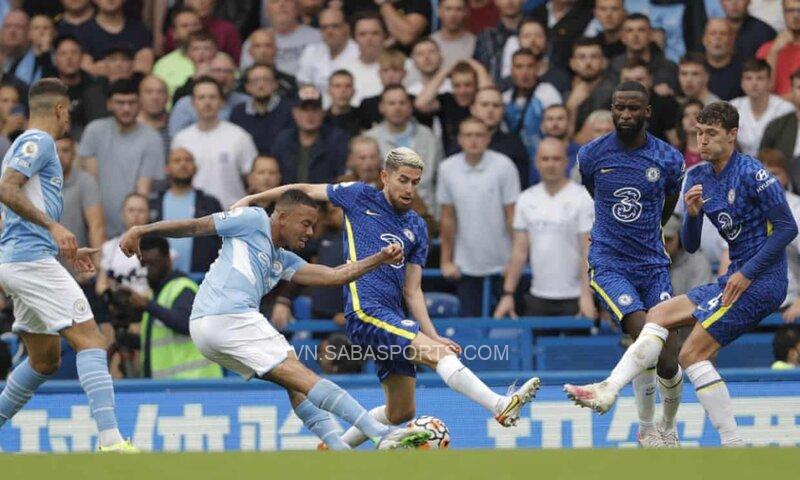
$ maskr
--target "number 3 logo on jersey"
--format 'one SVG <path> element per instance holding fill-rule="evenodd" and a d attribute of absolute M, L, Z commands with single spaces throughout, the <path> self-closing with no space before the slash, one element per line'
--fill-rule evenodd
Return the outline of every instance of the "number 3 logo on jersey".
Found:
<path fill-rule="evenodd" d="M 735 226 L 732 218 L 727 212 L 722 212 L 718 214 L 717 220 L 720 226 L 719 229 L 722 234 L 730 241 L 735 240 L 741 232 L 742 227 L 741 224 Z"/>
<path fill-rule="evenodd" d="M 631 187 L 626 187 L 618 189 L 614 192 L 613 196 L 621 200 L 612 206 L 612 214 L 617 220 L 625 223 L 629 223 L 635 221 L 640 217 L 643 208 L 640 202 L 641 194 L 638 189 Z"/>
<path fill-rule="evenodd" d="M 383 233 L 380 237 L 382 241 L 389 245 L 396 244 L 400 246 L 402 250 L 405 250 L 405 244 L 403 240 L 399 237 L 393 234 L 389 233 Z M 389 265 L 393 268 L 399 269 L 404 267 L 405 263 L 403 258 L 399 263 Z"/>

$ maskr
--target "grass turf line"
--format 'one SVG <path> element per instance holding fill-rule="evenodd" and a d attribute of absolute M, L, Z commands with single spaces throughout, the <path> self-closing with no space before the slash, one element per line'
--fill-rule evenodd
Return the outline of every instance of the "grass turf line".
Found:
<path fill-rule="evenodd" d="M 3 478 L 70 480 L 111 480 L 137 478 L 168 479 L 212 479 L 235 480 L 239 478 L 300 479 L 312 478 L 329 479 L 405 479 L 411 478 L 438 479 L 484 479 L 497 480 L 513 478 L 552 480 L 557 479 L 681 479 L 768 479 L 779 478 L 800 470 L 800 456 L 795 448 L 751 448 L 747 449 L 608 450 L 474 450 L 363 452 L 259 452 L 237 453 L 163 453 L 132 455 L 94 454 L 0 455 L 0 471 Z"/>

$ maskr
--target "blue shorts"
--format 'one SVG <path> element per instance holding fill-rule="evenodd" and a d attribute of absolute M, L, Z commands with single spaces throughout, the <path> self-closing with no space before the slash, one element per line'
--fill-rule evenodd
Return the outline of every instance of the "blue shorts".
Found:
<path fill-rule="evenodd" d="M 787 289 L 787 278 L 785 271 L 781 274 L 768 274 L 758 278 L 748 287 L 736 302 L 727 307 L 722 307 L 721 298 L 727 282 L 728 276 L 719 277 L 718 282 L 695 287 L 687 293 L 688 297 L 697 307 L 693 313 L 694 317 L 711 336 L 722 346 L 729 344 L 740 336 L 756 327 L 764 317 L 778 310 L 785 298 Z"/>
<path fill-rule="evenodd" d="M 638 311 L 647 311 L 660 302 L 670 299 L 672 295 L 672 287 L 668 267 L 658 267 L 641 269 L 633 267 L 627 271 L 601 267 L 590 270 L 591 287 L 600 301 L 619 323 L 625 315 Z"/>
<path fill-rule="evenodd" d="M 387 377 L 394 374 L 412 377 L 416 377 L 416 368 L 404 355 L 406 349 L 419 332 L 419 326 L 417 322 L 407 319 L 402 313 L 379 307 L 363 307 L 358 311 L 346 313 L 346 332 L 348 340 L 354 345 L 358 345 L 375 355 L 377 372 L 380 381 L 384 381 Z"/>

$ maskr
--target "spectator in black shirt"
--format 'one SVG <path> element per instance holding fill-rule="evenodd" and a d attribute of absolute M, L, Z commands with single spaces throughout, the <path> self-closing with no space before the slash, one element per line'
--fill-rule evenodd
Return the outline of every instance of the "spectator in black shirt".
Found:
<path fill-rule="evenodd" d="M 635 81 L 645 86 L 650 92 L 650 102 L 652 113 L 647 128 L 650 133 L 663 140 L 667 141 L 673 145 L 679 145 L 676 129 L 678 118 L 679 105 L 676 99 L 671 95 L 663 96 L 653 90 L 653 74 L 646 63 L 640 59 L 633 59 L 625 63 L 620 74 L 620 82 Z"/>
<path fill-rule="evenodd" d="M 623 22 L 627 14 L 625 8 L 623 0 L 595 0 L 594 17 L 602 27 L 602 31 L 598 33 L 596 38 L 601 42 L 604 54 L 609 59 L 621 54 L 625 53 L 625 47 L 621 40 L 621 32 Z"/>
<path fill-rule="evenodd" d="M 361 129 L 361 124 L 358 109 L 354 108 L 351 103 L 355 93 L 353 76 L 348 70 L 337 70 L 331 74 L 328 83 L 328 97 L 330 100 L 330 106 L 326 113 L 324 123 L 342 129 L 351 136 L 358 135 Z"/>
<path fill-rule="evenodd" d="M 709 89 L 722 100 L 728 101 L 744 94 L 741 88 L 742 66 L 742 58 L 734 52 L 732 27 L 727 20 L 719 18 L 709 19 L 706 24 L 702 42 L 706 52 L 706 61 L 709 67 Z"/>
<path fill-rule="evenodd" d="M 430 33 L 431 21 L 431 2 L 427 0 L 374 0 L 379 7 L 380 14 L 383 19 L 390 36 L 396 40 L 400 48 L 407 52 L 418 39 Z"/>
<path fill-rule="evenodd" d="M 488 86 L 479 90 L 476 95 L 475 100 L 470 108 L 471 115 L 485 123 L 489 129 L 491 137 L 489 149 L 505 154 L 514 162 L 519 174 L 522 189 L 526 189 L 529 183 L 530 163 L 527 150 L 518 135 L 513 134 L 503 131 L 504 105 L 501 91 L 493 86 Z"/>
<path fill-rule="evenodd" d="M 80 68 L 81 59 L 83 51 L 82 47 L 76 38 L 71 35 L 61 35 L 55 40 L 54 49 L 54 59 L 56 74 L 61 81 L 67 86 L 70 99 L 70 112 L 71 126 L 70 135 L 73 139 L 78 140 L 89 121 L 89 111 L 105 112 L 105 97 L 91 97 L 86 95 L 87 87 L 95 83 L 90 75 Z"/>
<path fill-rule="evenodd" d="M 247 68 L 243 76 L 245 91 L 251 98 L 245 102 L 237 105 L 233 108 L 229 120 L 247 131 L 254 139 L 259 154 L 269 154 L 274 146 L 275 139 L 279 132 L 293 126 L 291 107 L 286 99 L 277 94 L 277 85 L 274 67 L 267 65 L 255 64 Z"/>
<path fill-rule="evenodd" d="M 759 47 L 765 43 L 772 40 L 776 37 L 776 32 L 773 27 L 759 19 L 752 16 L 748 13 L 749 0 L 721 0 L 721 5 L 726 14 L 726 18 L 732 29 L 733 34 L 735 38 L 734 51 L 743 59 L 748 59 L 754 57 Z"/>
<path fill-rule="evenodd" d="M 75 35 L 78 27 L 87 22 L 94 16 L 94 9 L 91 0 L 59 0 L 65 11 L 58 17 L 56 26 L 57 30 L 60 35 L 67 34 Z"/>
<path fill-rule="evenodd" d="M 552 0 L 547 4 L 540 5 L 531 13 L 532 18 L 537 19 L 545 24 L 550 26 L 548 30 L 551 46 L 550 59 L 553 64 L 563 68 L 568 66 L 574 41 L 581 36 L 592 18 L 592 2 L 585 0 Z"/>
<path fill-rule="evenodd" d="M 607 107 L 617 82 L 605 74 L 605 69 L 607 65 L 607 60 L 603 55 L 602 45 L 598 39 L 582 37 L 578 39 L 573 47 L 573 54 L 570 60 L 570 67 L 575 74 L 570 93 L 566 100 L 566 106 L 569 110 L 574 131 L 579 131 L 588 115 L 595 110 Z"/>
<path fill-rule="evenodd" d="M 123 10 L 124 0 L 95 0 L 97 12 L 94 18 L 76 27 L 75 34 L 79 39 L 85 50 L 83 65 L 84 70 L 94 75 L 106 75 L 104 65 L 97 62 L 104 56 L 109 45 L 123 45 L 131 51 L 134 59 L 134 68 L 137 72 L 148 73 L 152 70 L 155 58 L 152 46 L 152 34 L 141 21 L 133 19 L 127 19 Z"/>

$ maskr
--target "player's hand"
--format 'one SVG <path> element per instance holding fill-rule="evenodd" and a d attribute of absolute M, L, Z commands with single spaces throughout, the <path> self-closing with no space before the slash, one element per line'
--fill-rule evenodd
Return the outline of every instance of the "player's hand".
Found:
<path fill-rule="evenodd" d="M 460 356 L 462 352 L 462 348 L 458 343 L 447 337 L 443 337 L 438 335 L 436 335 L 431 338 L 438 343 L 445 345 L 448 349 L 455 353 L 455 354 Z"/>
<path fill-rule="evenodd" d="M 74 264 L 78 248 L 75 236 L 64 226 L 58 223 L 53 223 L 49 230 L 51 235 L 59 250 L 59 255 L 69 264 Z"/>
<path fill-rule="evenodd" d="M 149 298 L 146 296 L 136 292 L 129 287 L 125 286 L 119 286 L 118 290 L 127 292 L 129 295 L 129 301 L 130 305 L 139 310 L 144 310 L 148 304 Z"/>
<path fill-rule="evenodd" d="M 782 317 L 785 323 L 790 324 L 794 324 L 799 317 L 800 319 L 800 300 L 797 300 L 789 306 L 782 314 Z"/>
<path fill-rule="evenodd" d="M 130 257 L 135 254 L 141 261 L 140 240 L 140 236 L 137 227 L 133 227 L 124 233 L 120 240 L 119 245 L 121 250 L 126 257 Z"/>
<path fill-rule="evenodd" d="M 242 198 L 237 201 L 231 206 L 229 210 L 234 210 L 232 209 L 240 208 L 249 207 L 251 203 L 251 198 L 249 195 Z"/>
<path fill-rule="evenodd" d="M 703 205 L 703 189 L 702 184 L 696 184 L 688 190 L 684 197 L 685 204 L 687 213 L 693 217 L 700 215 Z"/>
<path fill-rule="evenodd" d="M 398 244 L 391 244 L 381 249 L 382 263 L 387 264 L 393 265 L 397 265 L 401 264 L 403 260 L 404 254 L 402 247 Z"/>
<path fill-rule="evenodd" d="M 666 83 L 661 83 L 654 86 L 653 91 L 660 96 L 674 96 L 674 92 L 670 86 Z"/>
<path fill-rule="evenodd" d="M 493 314 L 493 318 L 499 319 L 509 317 L 513 319 L 517 319 L 518 317 L 515 310 L 515 301 L 513 295 L 503 295 L 497 305 Z"/>
<path fill-rule="evenodd" d="M 456 280 L 460 279 L 461 275 L 460 270 L 457 265 L 452 262 L 441 263 L 441 272 L 443 277 L 452 280 Z"/>
<path fill-rule="evenodd" d="M 291 307 L 283 303 L 276 302 L 272 310 L 270 321 L 277 331 L 284 331 L 292 319 Z"/>
<path fill-rule="evenodd" d="M 79 274 L 94 273 L 95 271 L 95 266 L 91 256 L 100 251 L 96 248 L 79 248 L 76 253 L 75 261 L 73 263 L 74 272 Z"/>
<path fill-rule="evenodd" d="M 579 317 L 584 317 L 592 320 L 596 320 L 599 314 L 593 297 L 590 293 L 586 294 L 582 294 L 579 299 L 579 311 L 577 315 Z"/>
<path fill-rule="evenodd" d="M 736 302 L 744 292 L 750 285 L 752 281 L 748 279 L 740 272 L 737 272 L 729 277 L 721 300 L 723 306 L 729 306 Z"/>

